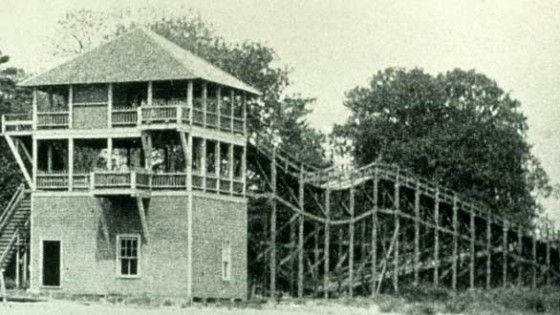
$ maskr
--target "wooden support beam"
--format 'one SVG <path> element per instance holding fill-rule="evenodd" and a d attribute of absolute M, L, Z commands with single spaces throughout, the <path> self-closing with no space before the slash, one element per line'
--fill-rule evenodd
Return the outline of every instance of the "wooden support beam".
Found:
<path fill-rule="evenodd" d="M 452 240 L 453 238 L 452 257 L 452 283 L 451 285 L 453 290 L 457 290 L 457 284 L 458 250 L 458 237 L 459 233 L 458 226 L 458 200 L 457 196 L 453 196 L 453 206 L 452 210 L 453 214 L 452 215 L 453 233 Z"/>
<path fill-rule="evenodd" d="M 313 235 L 314 241 L 313 262 L 313 266 L 317 267 L 315 268 L 310 268 L 310 270 L 313 274 L 314 280 L 314 290 L 315 296 L 317 296 L 318 290 L 318 272 L 319 274 L 318 268 L 320 263 L 319 248 L 319 242 L 320 230 L 319 223 L 314 223 L 314 237 Z"/>
<path fill-rule="evenodd" d="M 15 276 L 16 288 L 19 289 L 21 288 L 20 276 L 21 260 L 21 246 L 19 232 L 16 233 L 18 233 L 16 237 L 16 252 L 15 271 Z"/>
<path fill-rule="evenodd" d="M 113 166 L 112 162 L 113 148 L 113 139 L 110 137 L 108 137 L 107 140 L 107 157 L 106 166 L 107 170 L 112 170 Z"/>
<path fill-rule="evenodd" d="M 534 290 L 537 286 L 537 236 L 535 231 L 533 231 L 532 236 L 532 280 L 531 285 Z"/>
<path fill-rule="evenodd" d="M 205 80 L 202 84 L 202 104 L 203 122 L 203 126 L 206 127 L 207 125 L 207 113 L 208 89 L 208 85 L 206 81 Z"/>
<path fill-rule="evenodd" d="M 349 249 L 348 272 L 348 281 L 349 285 L 348 290 L 348 295 L 351 299 L 353 296 L 354 270 L 354 255 L 355 227 L 354 223 L 355 209 L 355 191 L 354 187 L 351 187 L 349 193 L 350 194 L 349 205 L 351 220 L 349 224 Z"/>
<path fill-rule="evenodd" d="M 298 198 L 299 208 L 302 213 L 299 218 L 298 241 L 298 298 L 303 298 L 303 288 L 304 266 L 303 262 L 304 238 L 304 217 L 303 212 L 305 211 L 304 206 L 304 169 L 302 164 L 300 169 L 299 180 L 299 194 Z"/>
<path fill-rule="evenodd" d="M 486 258 L 487 256 L 486 263 L 486 288 L 487 290 L 491 288 L 491 277 L 492 271 L 491 273 L 492 247 L 491 239 L 492 237 L 492 220 L 490 216 L 486 216 Z"/>
<path fill-rule="evenodd" d="M 5 283 L 4 272 L 4 268 L 0 269 L 0 292 L 2 296 L 2 300 L 4 305 L 6 306 L 7 304 L 7 296 Z"/>
<path fill-rule="evenodd" d="M 37 87 L 33 87 L 32 96 L 32 129 L 35 130 L 37 129 L 38 115 L 38 89 Z M 4 124 L 3 127 L 4 129 Z"/>
<path fill-rule="evenodd" d="M 29 186 L 33 189 L 36 177 L 37 169 L 37 141 L 35 137 L 33 137 L 33 157 L 32 170 L 32 174 L 30 175 L 17 149 L 11 136 L 5 134 L 5 138 L 8 145 L 13 154 L 15 159 L 23 174 L 25 179 Z"/>
<path fill-rule="evenodd" d="M 194 91 L 193 80 L 189 80 L 187 83 L 187 93 L 186 106 L 188 111 L 189 124 L 192 124 L 192 118 L 194 105 L 193 102 L 193 93 Z M 180 116 L 179 119 L 183 119 Z"/>
<path fill-rule="evenodd" d="M 413 285 L 418 287 L 419 281 L 420 254 L 420 219 L 421 221 L 420 214 L 420 197 L 421 195 L 420 190 L 419 183 L 417 183 L 415 191 L 414 206 L 414 213 L 415 217 L 414 226 L 414 280 Z"/>
<path fill-rule="evenodd" d="M 74 97 L 74 87 L 71 85 L 69 85 L 68 96 L 68 127 L 69 129 L 73 129 L 74 128 L 73 121 L 73 117 Z"/>
<path fill-rule="evenodd" d="M 434 200 L 434 219 L 435 223 L 434 234 L 434 262 L 435 264 L 433 272 L 433 283 L 435 287 L 439 286 L 439 245 L 440 247 L 439 240 L 440 221 L 439 208 L 439 186 L 436 190 Z"/>
<path fill-rule="evenodd" d="M 517 253 L 519 257 L 523 257 L 523 231 L 521 226 L 518 226 L 517 231 Z M 523 265 L 521 261 L 517 261 L 517 285 L 522 287 L 523 283 L 522 277 L 523 269 Z"/>
<path fill-rule="evenodd" d="M 275 198 L 270 198 L 271 209 L 270 224 L 270 244 L 271 250 L 269 264 L 270 262 L 270 297 L 275 299 L 276 293 L 276 272 L 277 259 L 276 244 L 276 240 L 277 210 L 277 206 Z M 273 196 L 277 195 L 277 185 L 276 152 L 276 148 L 273 149 L 271 164 L 271 190 Z"/>
<path fill-rule="evenodd" d="M 216 125 L 219 131 L 220 129 L 221 131 L 221 113 L 222 101 L 221 88 L 222 87 L 218 86 L 216 92 L 216 96 L 217 100 L 216 105 L 217 110 L 216 115 L 217 118 Z"/>
<path fill-rule="evenodd" d="M 73 191 L 73 184 L 74 164 L 74 138 L 68 138 L 68 185 L 69 191 Z M 91 180 L 93 183 L 94 178 L 90 178 L 90 182 Z"/>
<path fill-rule="evenodd" d="M 507 286 L 507 282 L 508 262 L 508 233 L 509 229 L 507 220 L 506 222 L 505 220 L 502 229 L 503 230 L 502 243 L 502 284 L 504 287 Z"/>
<path fill-rule="evenodd" d="M 547 224 L 545 228 L 546 234 L 545 243 L 546 241 L 546 255 L 545 259 L 546 269 L 546 273 L 544 274 L 544 278 L 546 282 L 547 286 L 549 283 L 549 276 L 551 276 L 550 270 L 551 264 L 551 259 L 550 255 L 551 251 L 550 242 L 550 235 L 551 237 L 550 228 L 548 221 Z"/>
<path fill-rule="evenodd" d="M 53 152 L 52 143 L 48 142 L 46 143 L 47 147 L 47 172 L 50 173 L 52 172 Z"/>
<path fill-rule="evenodd" d="M 469 273 L 469 283 L 470 289 L 474 289 L 475 287 L 475 263 L 476 255 L 475 250 L 476 236 L 475 213 L 476 212 L 472 211 L 470 213 L 470 250 Z"/>
<path fill-rule="evenodd" d="M 231 89 L 230 94 L 230 127 L 231 133 L 234 133 L 234 127 L 235 101 L 235 93 L 234 89 Z"/>
<path fill-rule="evenodd" d="M 152 106 L 153 104 L 153 82 L 151 81 L 150 80 L 147 84 L 147 106 Z"/>
<path fill-rule="evenodd" d="M 400 174 L 397 173 L 394 185 L 394 206 L 395 210 L 394 215 L 394 227 L 396 235 L 394 246 L 393 267 L 393 287 L 396 294 L 399 290 L 399 270 L 400 272 L 399 249 L 400 219 L 400 181 Z"/>
<path fill-rule="evenodd" d="M 138 210 L 141 224 L 144 236 L 144 239 L 147 241 L 149 238 L 149 233 L 147 223 L 146 213 L 145 211 L 143 199 L 142 197 L 136 197 L 137 205 Z"/>
<path fill-rule="evenodd" d="M 376 289 L 377 273 L 377 256 L 378 220 L 377 214 L 378 206 L 378 193 L 379 187 L 378 168 L 376 167 L 374 171 L 373 188 L 373 207 L 372 218 L 371 241 L 372 260 L 371 267 L 371 296 L 374 297 L 377 291 Z"/>
<path fill-rule="evenodd" d="M 324 285 L 323 283 L 324 298 L 329 298 L 329 293 L 327 289 L 330 279 L 330 196 L 331 192 L 328 187 L 325 191 L 325 212 L 326 220 L 325 224 L 324 245 Z"/>
<path fill-rule="evenodd" d="M 112 121 L 113 101 L 113 84 L 111 83 L 110 82 L 107 86 L 107 111 L 108 122 L 107 127 L 110 128 L 112 127 Z"/>
<path fill-rule="evenodd" d="M 27 289 L 28 285 L 27 286 L 28 282 L 28 257 L 27 248 L 25 247 L 23 252 L 22 271 L 22 280 L 23 288 L 26 289 Z"/>

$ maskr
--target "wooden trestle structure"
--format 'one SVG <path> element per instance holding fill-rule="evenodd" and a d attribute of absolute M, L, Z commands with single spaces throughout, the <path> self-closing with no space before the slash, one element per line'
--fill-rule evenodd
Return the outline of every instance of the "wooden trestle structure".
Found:
<path fill-rule="evenodd" d="M 464 199 L 452 191 L 420 179 L 392 165 L 376 163 L 354 170 L 321 170 L 299 163 L 287 155 L 264 145 L 248 146 L 247 164 L 253 182 L 259 182 L 248 189 L 249 205 L 249 275 L 257 292 L 265 296 L 290 295 L 296 297 L 313 297 L 366 296 L 384 292 L 399 292 L 399 287 L 428 283 L 456 290 L 514 285 L 535 287 L 543 285 L 560 283 L 560 238 L 549 220 L 541 220 L 531 227 L 506 220 L 492 213 L 483 206 Z"/>

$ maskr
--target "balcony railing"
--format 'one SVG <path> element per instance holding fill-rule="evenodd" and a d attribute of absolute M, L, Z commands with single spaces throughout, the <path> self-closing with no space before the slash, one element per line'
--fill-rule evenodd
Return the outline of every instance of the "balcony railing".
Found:
<path fill-rule="evenodd" d="M 59 112 L 37 112 L 37 128 L 51 129 L 60 128 L 67 128 L 69 123 L 68 119 L 69 113 L 66 111 Z"/>
<path fill-rule="evenodd" d="M 187 125 L 191 123 L 197 126 L 241 134 L 245 133 L 245 122 L 243 118 L 237 116 L 225 115 L 221 115 L 214 111 L 204 111 L 199 108 L 192 109 L 188 107 L 183 103 L 170 104 L 151 106 L 143 106 L 135 108 L 129 108 L 117 107 L 112 110 L 110 119 L 111 123 L 111 127 L 138 127 L 150 128 L 150 126 L 171 124 L 174 125 L 182 124 Z M 35 129 L 64 129 L 71 128 L 69 115 L 69 111 L 51 111 L 47 112 L 37 112 Z M 2 116 L 2 132 L 10 132 L 29 131 L 33 129 L 33 119 L 31 113 L 27 114 L 7 114 Z"/>
<path fill-rule="evenodd" d="M 87 190 L 117 193 L 130 193 L 130 190 L 185 190 L 187 187 L 187 174 L 183 172 L 155 173 L 150 173 L 144 170 L 121 172 L 123 171 L 98 171 L 90 173 L 77 173 L 73 174 L 72 185 L 72 190 Z M 197 172 L 193 172 L 192 189 L 223 194 L 242 195 L 244 190 L 243 187 L 244 184 L 241 178 L 230 179 L 225 177 L 219 178 L 214 174 L 208 174 L 204 176 Z M 61 172 L 41 173 L 37 174 L 37 181 L 36 188 L 40 190 L 65 190 L 69 189 L 69 174 L 65 172 Z"/>
<path fill-rule="evenodd" d="M 2 116 L 2 132 L 11 131 L 24 131 L 32 129 L 32 120 L 31 113 L 23 113 L 21 114 L 6 114 Z"/>
<path fill-rule="evenodd" d="M 117 127 L 136 126 L 138 121 L 138 110 L 135 108 L 117 108 L 112 110 L 112 126 Z"/>

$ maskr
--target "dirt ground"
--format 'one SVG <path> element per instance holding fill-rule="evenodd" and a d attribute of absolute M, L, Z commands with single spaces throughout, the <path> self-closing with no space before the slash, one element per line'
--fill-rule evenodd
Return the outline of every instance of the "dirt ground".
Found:
<path fill-rule="evenodd" d="M 83 314 L 92 315 L 166 315 L 180 314 L 199 315 L 273 315 L 311 315 L 318 314 L 373 315 L 381 314 L 388 315 L 399 315 L 395 313 L 381 313 L 377 306 L 363 307 L 357 307 L 328 303 L 323 305 L 311 304 L 300 305 L 294 304 L 268 305 L 263 305 L 261 309 L 249 308 L 232 308 L 212 306 L 195 306 L 183 308 L 175 306 L 147 307 L 131 305 L 105 304 L 102 302 L 83 302 L 59 300 L 53 300 L 45 302 L 29 302 L 25 303 L 11 302 L 6 305 L 0 304 L 0 314 L 19 315 L 79 315 Z"/>

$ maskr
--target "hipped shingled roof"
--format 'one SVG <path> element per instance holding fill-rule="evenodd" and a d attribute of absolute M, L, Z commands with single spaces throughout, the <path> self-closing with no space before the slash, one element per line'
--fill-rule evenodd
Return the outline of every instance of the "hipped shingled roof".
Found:
<path fill-rule="evenodd" d="M 190 52 L 185 50 L 161 36 L 147 29 L 140 28 L 127 33 L 46 72 L 23 81 L 20 86 L 40 86 L 77 84 L 133 82 L 171 80 L 200 79 L 231 87 L 257 95 L 261 92 Z"/>

